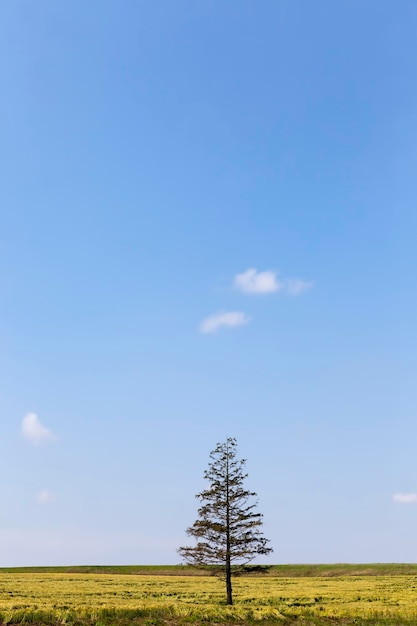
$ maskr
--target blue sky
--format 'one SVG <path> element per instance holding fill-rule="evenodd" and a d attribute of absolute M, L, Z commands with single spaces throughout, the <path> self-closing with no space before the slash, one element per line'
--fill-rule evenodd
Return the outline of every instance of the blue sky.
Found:
<path fill-rule="evenodd" d="M 417 163 L 417 7 L 415 1 L 273 0 L 159 0 L 155 1 L 7 0 L 0 5 L 1 144 L 0 229 L 0 453 L 4 478 L 0 485 L 0 565 L 179 562 L 176 550 L 196 516 L 195 493 L 201 490 L 210 449 L 228 436 L 236 436 L 249 473 L 248 485 L 258 492 L 267 534 L 275 550 L 269 562 L 417 561 L 417 476 L 415 454 L 417 427 L 416 233 Z"/>

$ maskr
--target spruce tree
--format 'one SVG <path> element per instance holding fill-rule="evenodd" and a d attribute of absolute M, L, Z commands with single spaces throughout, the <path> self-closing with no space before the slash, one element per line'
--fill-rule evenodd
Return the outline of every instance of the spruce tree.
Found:
<path fill-rule="evenodd" d="M 226 601 L 230 606 L 233 602 L 232 595 L 232 575 L 258 555 L 266 555 L 272 552 L 272 548 L 268 546 L 269 541 L 262 534 L 262 514 L 255 512 L 257 503 L 251 501 L 257 494 L 244 488 L 244 482 L 248 475 L 244 470 L 246 459 L 237 459 L 237 443 L 235 438 L 228 438 L 225 443 L 219 443 L 210 454 L 210 462 L 203 478 L 209 482 L 209 487 L 196 495 L 201 504 L 198 510 L 198 518 L 191 527 L 187 529 L 187 535 L 195 538 L 198 543 L 194 546 L 180 547 L 178 551 L 186 563 L 195 566 L 205 566 L 224 574 L 226 585 Z"/>

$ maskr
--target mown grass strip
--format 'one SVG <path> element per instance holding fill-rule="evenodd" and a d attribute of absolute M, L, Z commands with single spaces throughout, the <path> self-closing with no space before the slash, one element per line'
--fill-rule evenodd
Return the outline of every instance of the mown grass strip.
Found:
<path fill-rule="evenodd" d="M 289 578 L 310 577 L 370 576 L 394 576 L 417 575 L 417 563 L 387 563 L 365 564 L 342 564 L 287 564 L 267 566 L 264 572 L 260 575 L 265 576 Z M 0 568 L 0 573 L 17 573 L 82 574 L 104 574 L 170 576 L 205 576 L 210 573 L 208 569 L 198 569 L 183 565 L 128 565 L 114 566 L 91 565 L 87 566 L 48 566 Z M 252 575 L 243 573 L 242 576 L 248 576 Z"/>

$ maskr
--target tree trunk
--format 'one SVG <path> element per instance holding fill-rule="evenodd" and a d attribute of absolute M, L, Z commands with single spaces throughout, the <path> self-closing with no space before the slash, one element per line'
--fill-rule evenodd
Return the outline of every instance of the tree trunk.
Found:
<path fill-rule="evenodd" d="M 229 490 L 230 486 L 229 481 L 230 480 L 229 473 L 229 454 L 227 454 L 226 463 L 225 479 L 226 487 L 226 566 L 225 570 L 226 578 L 226 594 L 227 598 L 226 601 L 227 605 L 233 605 L 232 594 L 231 569 L 231 556 L 230 533 L 230 497 Z M 227 444 L 227 452 L 229 449 L 228 442 Z"/>
<path fill-rule="evenodd" d="M 227 597 L 226 601 L 227 605 L 233 605 L 232 592 L 231 570 L 230 556 L 226 561 L 226 593 Z"/>

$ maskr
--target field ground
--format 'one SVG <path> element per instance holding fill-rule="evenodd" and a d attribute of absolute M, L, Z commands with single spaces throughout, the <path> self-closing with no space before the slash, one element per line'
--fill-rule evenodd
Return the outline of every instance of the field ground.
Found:
<path fill-rule="evenodd" d="M 171 567 L 61 568 L 0 569 L 0 624 L 60 624 L 94 626 L 135 624 L 146 626 L 211 623 L 243 624 L 261 620 L 264 624 L 335 625 L 417 625 L 417 565 L 393 565 L 273 566 L 266 575 L 238 577 L 234 579 L 234 606 L 227 607 L 224 600 L 224 583 L 213 576 L 189 575 L 196 571 L 178 567 Z"/>
<path fill-rule="evenodd" d="M 266 571 L 266 575 L 277 577 L 299 577 L 322 576 L 326 577 L 337 576 L 368 576 L 417 575 L 417 563 L 386 563 L 364 564 L 296 564 L 270 565 Z M 202 569 L 198 569 L 184 565 L 133 565 L 111 566 L 94 565 L 90 566 L 68 566 L 5 568 L 0 568 L 0 573 L 76 573 L 85 574 L 89 573 L 100 574 L 118 574 L 176 576 L 205 576 L 206 572 Z"/>

